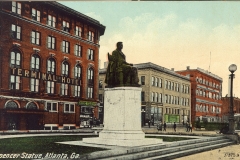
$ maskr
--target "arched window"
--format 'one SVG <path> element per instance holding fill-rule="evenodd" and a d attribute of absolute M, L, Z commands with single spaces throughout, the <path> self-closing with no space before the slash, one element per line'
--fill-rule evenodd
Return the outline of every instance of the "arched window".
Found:
<path fill-rule="evenodd" d="M 88 71 L 88 83 L 89 85 L 93 85 L 94 75 L 94 70 L 91 68 L 89 68 Z"/>
<path fill-rule="evenodd" d="M 18 108 L 18 104 L 16 102 L 12 101 L 8 101 L 5 106 L 5 108 L 10 109 L 14 109 Z"/>
<path fill-rule="evenodd" d="M 10 66 L 13 68 L 20 68 L 21 66 L 21 56 L 19 50 L 14 50 L 12 51 L 11 52 L 11 59 Z M 21 80 L 20 76 L 11 75 L 10 78 L 10 89 L 17 90 L 21 89 L 20 88 L 20 84 Z"/>
<path fill-rule="evenodd" d="M 64 61 L 62 64 L 62 75 L 64 76 L 68 76 L 69 74 L 69 66 L 68 62 Z"/>
<path fill-rule="evenodd" d="M 28 109 L 37 110 L 38 109 L 37 105 L 33 102 L 31 102 L 27 104 L 26 108 Z"/>
<path fill-rule="evenodd" d="M 53 58 L 49 58 L 47 61 L 47 73 L 51 74 L 55 74 L 56 72 L 56 67 L 55 69 L 56 65 L 55 60 Z"/>
<path fill-rule="evenodd" d="M 75 67 L 74 74 L 76 79 L 77 78 L 78 79 L 82 77 L 81 73 L 82 75 L 82 69 L 80 65 L 81 64 L 77 64 Z"/>
<path fill-rule="evenodd" d="M 31 60 L 31 70 L 34 71 L 39 72 L 40 66 L 40 59 L 38 55 L 37 54 L 33 54 L 35 55 L 32 55 Z"/>
<path fill-rule="evenodd" d="M 20 68 L 21 62 L 21 56 L 19 51 L 18 50 L 14 50 L 12 51 L 11 52 L 11 67 L 16 68 Z"/>

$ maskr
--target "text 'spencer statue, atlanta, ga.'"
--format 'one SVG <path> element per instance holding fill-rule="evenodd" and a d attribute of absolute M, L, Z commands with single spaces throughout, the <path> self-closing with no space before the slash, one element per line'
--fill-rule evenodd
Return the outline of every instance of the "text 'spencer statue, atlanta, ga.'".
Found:
<path fill-rule="evenodd" d="M 137 68 L 132 66 L 134 65 L 126 62 L 126 58 L 123 52 L 122 53 L 123 43 L 118 41 L 116 50 L 113 51 L 111 56 L 108 52 L 108 59 L 109 63 L 108 64 L 107 71 L 105 79 L 105 83 L 107 83 L 107 87 L 112 87 L 131 86 L 139 86 L 138 84 L 139 78 L 138 80 L 138 75 Z"/>

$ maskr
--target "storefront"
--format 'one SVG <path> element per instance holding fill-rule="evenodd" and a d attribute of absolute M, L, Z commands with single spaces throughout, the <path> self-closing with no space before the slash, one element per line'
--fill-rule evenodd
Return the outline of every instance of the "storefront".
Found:
<path fill-rule="evenodd" d="M 96 117 L 95 107 L 97 106 L 97 102 L 87 101 L 79 101 L 79 105 L 81 106 L 80 119 L 80 128 L 86 128 L 90 127 L 94 124 L 94 120 L 98 117 Z"/>

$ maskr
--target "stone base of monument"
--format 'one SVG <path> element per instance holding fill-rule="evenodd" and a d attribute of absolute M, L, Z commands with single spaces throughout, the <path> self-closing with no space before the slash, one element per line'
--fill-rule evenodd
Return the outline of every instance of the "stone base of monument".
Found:
<path fill-rule="evenodd" d="M 83 138 L 83 143 L 88 143 L 108 145 L 129 146 L 135 146 L 148 145 L 162 143 L 162 139 L 157 139 L 145 138 L 145 133 L 142 131 L 141 126 L 141 88 L 137 87 L 116 87 L 114 88 L 105 88 L 104 97 L 104 129 L 99 133 L 99 137 L 95 138 Z"/>

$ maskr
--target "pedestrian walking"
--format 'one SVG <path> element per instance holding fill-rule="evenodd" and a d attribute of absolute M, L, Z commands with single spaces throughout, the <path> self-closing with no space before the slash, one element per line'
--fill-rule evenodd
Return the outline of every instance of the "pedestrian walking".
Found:
<path fill-rule="evenodd" d="M 173 128 L 176 133 L 176 123 L 174 122 Z"/>
<path fill-rule="evenodd" d="M 191 131 L 192 133 L 192 123 L 190 123 L 189 128 L 189 133 Z"/>
<path fill-rule="evenodd" d="M 190 131 L 189 130 L 189 124 L 190 123 L 186 122 L 186 132 Z"/>
<path fill-rule="evenodd" d="M 148 125 L 150 129 L 150 125 L 151 121 L 149 119 L 148 124 Z"/>
<path fill-rule="evenodd" d="M 166 122 L 164 120 L 164 124 L 163 127 L 164 127 L 163 131 L 166 131 Z"/>

